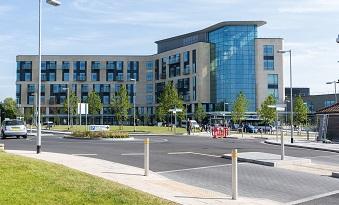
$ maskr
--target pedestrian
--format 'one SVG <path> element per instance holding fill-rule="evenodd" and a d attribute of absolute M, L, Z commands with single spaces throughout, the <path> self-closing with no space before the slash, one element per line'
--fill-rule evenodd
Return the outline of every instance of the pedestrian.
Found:
<path fill-rule="evenodd" d="M 186 122 L 186 124 L 187 134 L 190 135 L 190 124 L 189 117 Z"/>
<path fill-rule="evenodd" d="M 189 121 L 189 136 L 192 132 L 192 123 L 193 122 Z"/>

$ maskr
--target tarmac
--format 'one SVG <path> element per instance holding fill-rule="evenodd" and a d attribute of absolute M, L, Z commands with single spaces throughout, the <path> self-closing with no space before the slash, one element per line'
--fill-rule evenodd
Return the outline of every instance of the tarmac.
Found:
<path fill-rule="evenodd" d="M 126 185 L 130 187 L 180 204 L 189 205 L 203 205 L 210 204 L 217 205 L 228 204 L 232 205 L 249 204 L 261 205 L 274 204 L 281 204 L 278 202 L 260 198 L 248 198 L 239 196 L 238 200 L 232 200 L 231 196 L 221 193 L 193 186 L 177 182 L 169 179 L 156 173 L 150 171 L 149 176 L 144 176 L 144 169 L 99 159 L 80 156 L 62 154 L 58 153 L 44 152 L 37 154 L 33 151 L 11 150 L 6 150 L 6 152 L 14 154 L 50 162 L 63 165 L 70 168 L 74 169 L 115 182 Z"/>

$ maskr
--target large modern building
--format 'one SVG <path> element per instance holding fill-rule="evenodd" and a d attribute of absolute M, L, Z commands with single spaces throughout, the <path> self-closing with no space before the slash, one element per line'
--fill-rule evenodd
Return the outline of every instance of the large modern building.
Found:
<path fill-rule="evenodd" d="M 154 116 L 158 98 L 162 92 L 166 83 L 173 82 L 182 98 L 189 114 L 194 112 L 194 109 L 198 102 L 202 103 L 207 112 L 224 114 L 230 112 L 234 102 L 239 92 L 243 92 L 249 101 L 248 114 L 254 114 L 267 95 L 274 95 L 281 103 L 284 98 L 282 55 L 276 52 L 282 48 L 283 39 L 279 38 L 258 38 L 258 28 L 267 23 L 263 21 L 231 21 L 216 24 L 201 30 L 157 41 L 158 54 L 142 56 L 114 55 L 47 55 L 42 57 L 42 87 L 41 96 L 43 121 L 50 120 L 56 116 L 61 117 L 63 123 L 67 118 L 67 114 L 62 107 L 63 102 L 67 99 L 67 88 L 76 93 L 83 103 L 87 100 L 89 92 L 94 91 L 100 95 L 104 106 L 102 113 L 96 117 L 96 123 L 112 123 L 115 115 L 110 110 L 109 105 L 112 98 L 120 87 L 126 85 L 132 103 L 134 95 L 139 119 L 146 115 L 150 117 Z M 17 75 L 16 90 L 17 102 L 26 113 L 32 110 L 35 104 L 38 81 L 38 55 L 17 55 Z M 136 79 L 136 84 L 130 79 Z"/>

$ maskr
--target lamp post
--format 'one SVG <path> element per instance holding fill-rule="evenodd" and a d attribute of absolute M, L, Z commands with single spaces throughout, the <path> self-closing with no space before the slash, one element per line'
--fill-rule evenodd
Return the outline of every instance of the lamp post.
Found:
<path fill-rule="evenodd" d="M 39 77 L 38 84 L 38 120 L 37 124 L 38 128 L 37 137 L 37 153 L 38 155 L 41 151 L 41 120 L 40 122 L 41 114 L 41 37 L 42 31 L 41 33 L 42 21 L 42 0 L 39 0 L 39 44 L 38 63 L 39 69 L 38 73 Z M 47 3 L 53 6 L 59 6 L 61 3 L 57 0 L 46 0 Z"/>
<path fill-rule="evenodd" d="M 326 84 L 334 84 L 334 89 L 335 103 L 339 102 L 337 100 L 336 84 L 339 83 L 339 79 L 338 81 L 334 81 L 326 82 Z"/>
<path fill-rule="evenodd" d="M 290 118 L 291 124 L 291 143 L 295 142 L 294 141 L 293 134 L 294 129 L 293 126 L 293 97 L 292 80 L 292 66 L 291 59 L 292 53 L 291 49 L 289 50 L 278 50 L 277 52 L 282 54 L 287 53 L 289 53 L 289 57 L 290 71 L 290 98 L 291 114 Z"/>
<path fill-rule="evenodd" d="M 134 132 L 136 132 L 136 128 L 135 115 L 136 112 L 135 111 L 136 107 L 135 109 L 136 94 L 136 79 L 129 79 L 134 82 L 134 87 L 133 92 L 134 90 L 133 97 L 133 108 L 134 106 L 133 111 L 133 118 Z"/>
<path fill-rule="evenodd" d="M 69 87 L 65 88 L 63 88 L 63 90 L 67 90 L 67 108 L 68 118 L 67 122 L 68 126 L 68 131 L 70 128 L 70 105 L 69 96 L 70 98 L 69 91 Z"/>
<path fill-rule="evenodd" d="M 276 105 L 268 105 L 269 108 L 274 108 L 276 111 L 276 140 L 278 140 L 278 111 L 284 111 L 286 106 L 285 104 L 278 105 L 278 104 Z M 281 160 L 284 160 L 285 152 L 284 147 L 284 143 L 282 129 L 281 132 Z"/>

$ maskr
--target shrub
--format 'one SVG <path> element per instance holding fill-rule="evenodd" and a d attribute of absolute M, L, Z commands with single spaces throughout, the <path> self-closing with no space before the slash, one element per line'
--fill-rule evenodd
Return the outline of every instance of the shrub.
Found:
<path fill-rule="evenodd" d="M 114 131 L 103 131 L 99 132 L 83 131 L 74 131 L 72 134 L 73 137 L 82 138 L 88 138 L 92 139 L 99 138 L 127 138 L 129 137 L 128 133 L 124 132 Z"/>

